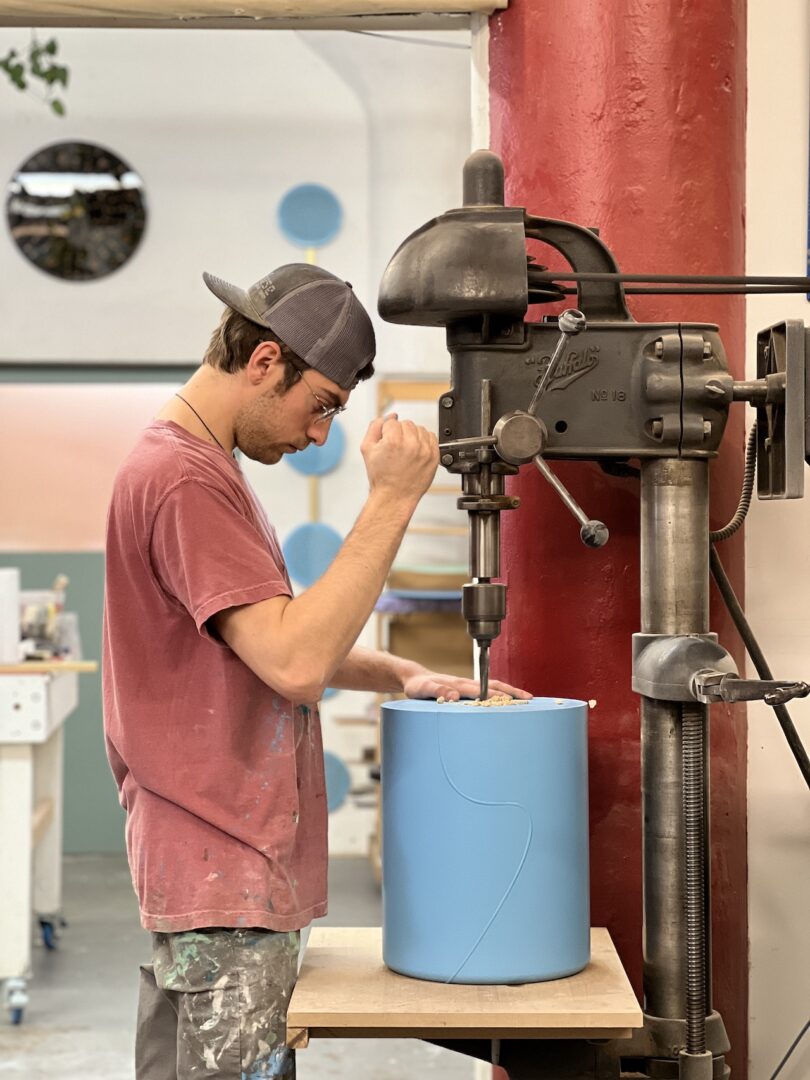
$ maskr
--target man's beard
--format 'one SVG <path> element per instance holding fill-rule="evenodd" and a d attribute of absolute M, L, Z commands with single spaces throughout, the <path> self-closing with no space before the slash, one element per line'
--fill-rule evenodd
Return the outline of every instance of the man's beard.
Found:
<path fill-rule="evenodd" d="M 236 417 L 234 430 L 236 446 L 246 457 L 264 464 L 273 464 L 278 462 L 283 455 L 287 444 L 274 441 L 274 427 L 277 431 L 283 411 L 278 400 L 288 391 L 273 387 L 240 409 Z"/>

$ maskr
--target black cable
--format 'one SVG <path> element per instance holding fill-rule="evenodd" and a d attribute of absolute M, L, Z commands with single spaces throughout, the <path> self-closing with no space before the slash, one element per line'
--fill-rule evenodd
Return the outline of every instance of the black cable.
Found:
<path fill-rule="evenodd" d="M 769 1080 L 775 1080 L 778 1075 L 791 1056 L 810 1026 L 810 1018 L 796 1037 L 775 1071 L 771 1076 Z"/>
<path fill-rule="evenodd" d="M 716 584 L 758 674 L 761 679 L 772 679 L 773 675 L 730 582 L 714 545 L 731 537 L 742 525 L 748 513 L 754 486 L 757 452 L 757 427 L 755 422 L 751 428 L 746 445 L 744 475 L 741 494 L 737 509 L 728 524 L 721 529 L 710 533 L 710 568 Z M 785 705 L 779 704 L 772 707 L 805 781 L 810 789 L 810 760 L 788 711 Z"/>
<path fill-rule="evenodd" d="M 758 674 L 761 679 L 774 679 L 771 670 L 754 635 L 736 596 L 715 548 L 713 543 L 710 547 L 710 564 L 712 575 Z M 772 707 L 808 788 L 810 788 L 810 760 L 785 705 L 774 705 Z"/>

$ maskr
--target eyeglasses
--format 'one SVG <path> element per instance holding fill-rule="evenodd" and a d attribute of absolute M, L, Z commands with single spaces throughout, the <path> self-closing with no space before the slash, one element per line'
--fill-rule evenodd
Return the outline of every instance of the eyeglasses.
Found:
<path fill-rule="evenodd" d="M 317 394 L 306 378 L 304 372 L 299 370 L 299 374 L 302 380 L 320 407 L 322 413 L 316 419 L 315 423 L 325 423 L 330 421 L 337 415 L 345 411 L 346 406 L 342 405 L 331 405 Z"/>

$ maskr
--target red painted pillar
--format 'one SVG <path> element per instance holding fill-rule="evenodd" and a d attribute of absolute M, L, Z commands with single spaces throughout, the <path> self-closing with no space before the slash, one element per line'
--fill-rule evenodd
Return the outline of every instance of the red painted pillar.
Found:
<path fill-rule="evenodd" d="M 532 212 L 597 227 L 626 272 L 744 273 L 745 0 L 557 0 L 553 3 L 511 0 L 509 8 L 490 20 L 490 92 L 491 147 L 504 158 L 507 180 L 506 203 L 527 206 Z M 522 498 L 521 510 L 502 514 L 503 564 L 510 589 L 505 629 L 493 650 L 493 674 L 539 693 L 598 699 L 590 718 L 592 923 L 609 927 L 639 995 L 641 991 L 641 895 L 639 709 L 630 687 L 630 635 L 639 629 L 638 481 L 606 477 L 594 464 L 554 464 L 588 515 L 604 520 L 612 533 L 607 547 L 593 552 L 580 545 L 577 525 L 542 479 L 526 467 L 512 485 Z M 747 1075 L 746 758 L 745 713 L 716 707 L 712 709 L 714 1004 L 722 1013 L 733 1047 L 729 1060 L 736 1078 Z M 718 322 L 735 377 L 744 377 L 744 306 L 740 298 L 628 298 L 634 318 Z M 712 466 L 712 525 L 724 524 L 737 504 L 742 472 L 743 411 L 735 405 L 720 460 Z M 722 545 L 721 554 L 741 596 L 744 566 L 741 537 Z M 741 660 L 738 640 L 713 591 L 712 627 Z M 559 255 L 537 247 L 538 260 L 559 268 Z"/>

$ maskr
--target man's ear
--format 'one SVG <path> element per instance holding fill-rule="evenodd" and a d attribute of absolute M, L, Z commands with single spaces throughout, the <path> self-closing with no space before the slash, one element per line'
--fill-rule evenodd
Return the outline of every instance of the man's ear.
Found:
<path fill-rule="evenodd" d="M 266 341 L 259 344 L 251 355 L 245 369 L 249 382 L 253 385 L 258 385 L 272 378 L 280 369 L 283 364 L 280 347 L 276 342 Z"/>

